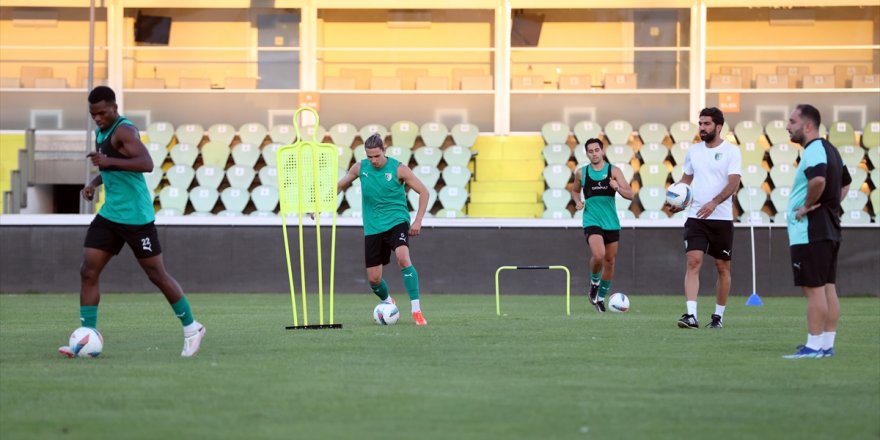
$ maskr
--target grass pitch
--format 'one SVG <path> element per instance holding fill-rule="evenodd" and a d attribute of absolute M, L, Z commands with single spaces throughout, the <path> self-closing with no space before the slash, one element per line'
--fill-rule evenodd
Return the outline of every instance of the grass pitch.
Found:
<path fill-rule="evenodd" d="M 682 297 L 631 297 L 633 309 L 627 314 L 597 314 L 580 295 L 573 299 L 573 316 L 564 316 L 564 300 L 558 296 L 503 296 L 501 317 L 495 316 L 492 296 L 427 295 L 422 299 L 428 328 L 413 326 L 405 295 L 397 295 L 403 316 L 397 326 L 379 327 L 370 319 L 375 298 L 367 293 L 337 296 L 337 321 L 345 324 L 343 330 L 285 331 L 292 322 L 288 295 L 189 295 L 197 318 L 207 326 L 207 336 L 197 359 L 180 359 L 181 327 L 161 295 L 104 295 L 97 324 L 105 339 L 105 351 L 99 359 L 64 359 L 55 352 L 78 322 L 77 295 L 0 295 L 0 439 L 206 438 L 399 439 L 661 439 L 697 438 L 740 439 L 878 439 L 880 432 L 880 301 L 876 298 L 844 299 L 835 359 L 782 360 L 806 339 L 803 298 L 764 298 L 765 307 L 749 308 L 741 297 L 731 298 L 723 330 L 681 330 L 674 325 L 684 306 Z M 712 299 L 706 296 L 700 306 L 702 325 L 712 312 Z"/>

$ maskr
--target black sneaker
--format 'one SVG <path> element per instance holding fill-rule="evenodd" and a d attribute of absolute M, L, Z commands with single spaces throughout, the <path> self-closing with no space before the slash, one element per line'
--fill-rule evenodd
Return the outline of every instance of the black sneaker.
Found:
<path fill-rule="evenodd" d="M 597 301 L 593 303 L 598 312 L 602 313 L 606 311 L 604 300 L 597 300 Z"/>
<path fill-rule="evenodd" d="M 599 287 L 600 287 L 598 283 L 593 284 L 591 281 L 590 285 L 589 300 L 591 305 L 596 305 L 597 300 L 598 296 Z"/>
<path fill-rule="evenodd" d="M 694 315 L 687 314 L 683 314 L 677 322 L 678 328 L 691 329 L 698 329 L 699 325 Z"/>
<path fill-rule="evenodd" d="M 711 322 L 705 326 L 708 328 L 718 329 L 722 328 L 722 318 L 721 316 L 716 314 L 712 314 L 711 317 Z"/>

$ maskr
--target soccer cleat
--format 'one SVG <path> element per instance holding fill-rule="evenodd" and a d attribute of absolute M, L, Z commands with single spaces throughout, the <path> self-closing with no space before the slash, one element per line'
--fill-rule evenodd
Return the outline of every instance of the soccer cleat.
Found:
<path fill-rule="evenodd" d="M 74 358 L 76 355 L 73 351 L 69 346 L 62 346 L 58 348 L 58 353 L 68 358 Z"/>
<path fill-rule="evenodd" d="M 698 321 L 694 315 L 687 314 L 683 314 L 677 322 L 678 328 L 689 329 L 698 329 L 699 327 Z"/>
<path fill-rule="evenodd" d="M 417 312 L 413 312 L 413 319 L 415 322 L 417 326 L 426 326 L 427 322 L 423 315 L 421 311 L 415 311 Z"/>
<path fill-rule="evenodd" d="M 836 355 L 835 351 L 833 347 L 830 348 L 821 350 L 823 354 L 822 357 L 833 357 Z"/>
<path fill-rule="evenodd" d="M 598 312 L 603 313 L 607 310 L 606 309 L 605 304 L 603 299 L 597 299 L 593 304 Z"/>
<path fill-rule="evenodd" d="M 711 317 L 711 322 L 705 326 L 708 328 L 717 329 L 722 328 L 722 318 L 721 316 L 716 314 L 712 314 Z"/>
<path fill-rule="evenodd" d="M 181 356 L 184 357 L 193 357 L 198 353 L 200 348 L 200 344 L 206 333 L 205 327 L 200 325 L 199 329 L 191 334 L 185 334 L 183 350 L 182 349 Z"/>
<path fill-rule="evenodd" d="M 590 282 L 589 300 L 591 305 L 596 305 L 596 304 L 598 297 L 599 285 L 598 283 L 594 283 Z"/>
<path fill-rule="evenodd" d="M 792 354 L 783 356 L 784 359 L 790 359 L 813 358 L 820 358 L 824 357 L 824 351 L 820 349 L 816 350 L 809 348 L 805 346 L 799 346 L 799 350 Z"/>

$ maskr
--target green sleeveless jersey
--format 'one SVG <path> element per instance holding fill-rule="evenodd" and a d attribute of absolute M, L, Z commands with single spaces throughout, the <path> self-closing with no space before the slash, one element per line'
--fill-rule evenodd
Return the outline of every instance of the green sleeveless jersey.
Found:
<path fill-rule="evenodd" d="M 105 201 L 98 214 L 110 221 L 117 223 L 131 225 L 144 225 L 154 221 L 155 217 L 152 198 L 146 184 L 143 173 L 116 169 L 99 168 L 105 190 Z M 120 115 L 116 122 L 105 133 L 96 128 L 96 147 L 98 153 L 104 154 L 109 157 L 123 158 L 126 157 L 113 148 L 111 142 L 112 135 L 120 124 L 125 124 L 134 127 L 132 123 Z"/>
<path fill-rule="evenodd" d="M 583 227 L 597 226 L 604 230 L 620 230 L 620 225 L 616 210 L 615 191 L 610 185 L 611 172 L 612 168 L 610 164 L 606 163 L 602 170 L 597 171 L 589 164 L 583 167 L 581 182 L 584 193 Z"/>
<path fill-rule="evenodd" d="M 384 232 L 401 223 L 409 223 L 410 219 L 405 191 L 403 183 L 399 181 L 397 172 L 400 162 L 393 158 L 387 158 L 387 163 L 380 169 L 375 169 L 367 158 L 360 162 L 360 176 L 362 196 L 363 222 L 365 235 L 372 235 Z"/>

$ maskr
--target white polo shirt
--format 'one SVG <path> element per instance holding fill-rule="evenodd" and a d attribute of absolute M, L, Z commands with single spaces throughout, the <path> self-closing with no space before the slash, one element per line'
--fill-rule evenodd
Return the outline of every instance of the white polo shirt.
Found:
<path fill-rule="evenodd" d="M 693 201 L 690 206 L 688 216 L 696 219 L 698 210 L 721 192 L 727 184 L 729 175 L 742 175 L 742 162 L 741 153 L 738 146 L 723 140 L 719 145 L 713 148 L 708 148 L 704 141 L 693 145 L 688 150 L 683 167 L 683 173 L 694 176 L 691 185 L 693 193 Z M 732 197 L 729 197 L 719 205 L 707 219 L 733 221 Z"/>

